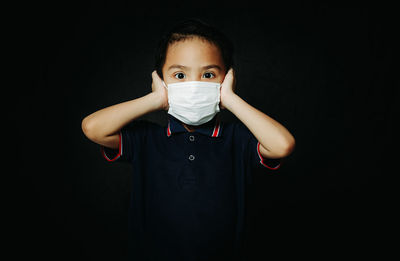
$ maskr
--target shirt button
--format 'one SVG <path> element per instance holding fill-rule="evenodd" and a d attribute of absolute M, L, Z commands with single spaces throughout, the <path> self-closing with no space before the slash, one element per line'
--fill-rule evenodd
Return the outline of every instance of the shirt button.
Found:
<path fill-rule="evenodd" d="M 193 161 L 195 158 L 193 155 L 190 155 L 189 158 L 189 160 Z"/>
<path fill-rule="evenodd" d="M 192 135 L 190 136 L 189 137 L 190 141 L 194 141 L 195 139 L 196 138 Z"/>

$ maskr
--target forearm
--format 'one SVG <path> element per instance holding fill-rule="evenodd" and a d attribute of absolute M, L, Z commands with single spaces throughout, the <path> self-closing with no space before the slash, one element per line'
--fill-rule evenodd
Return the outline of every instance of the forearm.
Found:
<path fill-rule="evenodd" d="M 159 103 L 155 102 L 158 98 L 153 92 L 139 98 L 114 105 L 104 108 L 93 113 L 84 118 L 82 122 L 82 128 L 86 136 L 97 137 L 97 138 L 106 137 L 114 134 L 121 130 L 126 124 L 139 117 L 146 114 L 159 109 Z"/>
<path fill-rule="evenodd" d="M 269 151 L 269 155 L 274 155 L 278 157 L 287 155 L 294 145 L 294 138 L 288 130 L 281 124 L 259 110 L 250 105 L 237 95 L 234 92 L 225 102 L 225 107 L 229 110 L 249 129 L 264 148 Z"/>

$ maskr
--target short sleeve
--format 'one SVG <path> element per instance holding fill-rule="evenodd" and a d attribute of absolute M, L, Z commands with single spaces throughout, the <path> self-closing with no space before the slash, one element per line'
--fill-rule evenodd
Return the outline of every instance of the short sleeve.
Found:
<path fill-rule="evenodd" d="M 260 168 L 266 170 L 276 170 L 280 168 L 283 159 L 281 158 L 276 159 L 266 158 L 263 157 L 260 152 L 260 144 L 256 138 L 244 124 L 240 122 L 237 125 L 236 135 L 240 137 L 243 143 L 244 148 L 243 150 L 244 156 L 246 160 L 249 167 L 256 168 Z"/>
<path fill-rule="evenodd" d="M 121 161 L 131 162 L 133 159 L 136 153 L 138 153 L 142 145 L 148 131 L 149 126 L 151 123 L 146 120 L 134 120 L 129 124 L 123 127 L 118 134 L 119 134 L 119 145 L 118 149 L 112 149 L 101 145 L 101 152 L 103 156 L 106 160 L 110 162 Z"/>
<path fill-rule="evenodd" d="M 272 170 L 276 170 L 280 168 L 283 159 L 281 158 L 276 159 L 266 158 L 263 157 L 260 152 L 260 145 L 261 145 L 251 132 L 250 135 L 247 151 L 248 150 L 249 154 L 249 158 L 251 163 L 253 167 L 257 167 L 266 168 Z"/>

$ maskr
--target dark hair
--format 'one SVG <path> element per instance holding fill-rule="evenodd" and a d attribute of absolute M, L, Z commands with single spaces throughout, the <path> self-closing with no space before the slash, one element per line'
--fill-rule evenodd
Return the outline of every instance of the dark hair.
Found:
<path fill-rule="evenodd" d="M 206 40 L 216 45 L 219 49 L 221 53 L 222 57 L 226 70 L 229 70 L 233 65 L 233 54 L 234 50 L 232 42 L 220 31 L 216 28 L 201 21 L 197 19 L 190 19 L 188 20 L 184 20 L 177 24 L 164 34 L 159 43 L 156 50 L 155 57 L 155 69 L 160 77 L 163 78 L 162 72 L 162 68 L 165 64 L 165 60 L 168 47 L 172 43 L 180 41 L 196 36 Z"/>

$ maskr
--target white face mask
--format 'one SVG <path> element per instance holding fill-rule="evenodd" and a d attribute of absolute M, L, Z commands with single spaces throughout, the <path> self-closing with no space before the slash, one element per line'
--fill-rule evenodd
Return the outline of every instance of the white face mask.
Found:
<path fill-rule="evenodd" d="M 168 113 L 183 122 L 189 125 L 193 125 L 197 126 L 205 123 L 211 120 L 220 110 L 219 106 L 220 98 L 220 89 L 221 85 L 220 83 L 196 81 L 185 81 L 187 82 L 172 83 L 168 85 L 168 98 L 169 108 Z M 163 82 L 165 87 L 165 83 Z"/>

